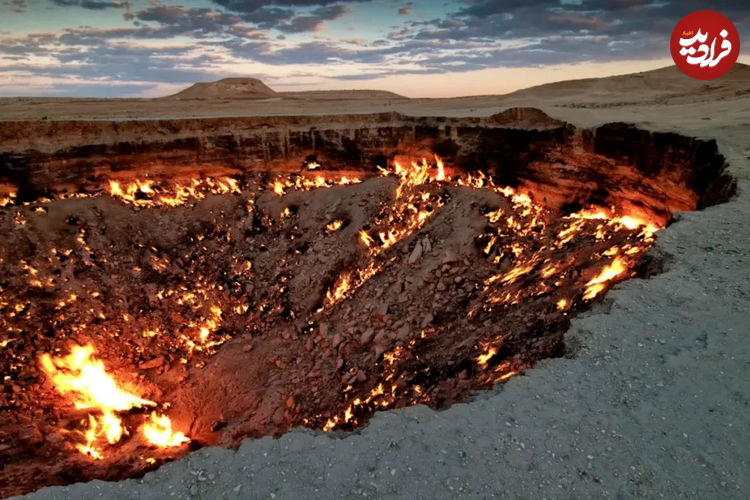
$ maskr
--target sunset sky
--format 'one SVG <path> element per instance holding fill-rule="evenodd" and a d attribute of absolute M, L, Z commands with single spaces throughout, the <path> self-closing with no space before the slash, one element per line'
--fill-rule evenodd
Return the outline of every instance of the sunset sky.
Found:
<path fill-rule="evenodd" d="M 645 70 L 672 64 L 667 43 L 673 27 L 686 13 L 704 8 L 716 10 L 733 20 L 745 45 L 750 43 L 750 8 L 745 0 L 682 1 L 676 0 L 449 0 L 439 1 L 343 0 L 279 0 L 271 3 L 255 0 L 0 0 L 0 96 L 41 95 L 49 96 L 146 97 L 170 94 L 198 81 L 211 81 L 230 76 L 258 77 L 276 90 L 365 88 L 389 90 L 409 96 L 448 96 L 503 93 L 540 83 Z M 739 61 L 749 62 L 745 46 Z"/>

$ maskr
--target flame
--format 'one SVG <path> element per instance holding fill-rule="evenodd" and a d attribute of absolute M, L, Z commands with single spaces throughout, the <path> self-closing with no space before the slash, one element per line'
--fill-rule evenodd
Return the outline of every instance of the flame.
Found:
<path fill-rule="evenodd" d="M 61 358 L 52 358 L 47 352 L 41 356 L 40 360 L 43 371 L 52 381 L 59 392 L 64 395 L 72 394 L 74 398 L 74 405 L 79 409 L 97 408 L 103 411 L 122 411 L 137 407 L 157 405 L 155 402 L 140 398 L 119 388 L 116 382 L 106 371 L 102 362 L 93 357 L 94 349 L 90 343 L 84 346 L 74 345 L 70 354 Z"/>
<path fill-rule="evenodd" d="M 342 176 L 336 180 L 329 171 L 328 177 L 319 175 L 312 179 L 308 177 L 304 177 L 300 176 L 292 178 L 293 177 L 280 178 L 273 181 L 271 188 L 276 195 L 281 196 L 285 194 L 288 190 L 309 190 L 319 188 L 326 188 L 338 185 L 347 185 L 360 183 L 362 179 L 356 178 L 350 178 L 346 176 Z"/>
<path fill-rule="evenodd" d="M 188 184 L 178 183 L 167 183 L 163 186 L 153 180 L 144 180 L 136 179 L 124 184 L 116 180 L 109 180 L 107 188 L 109 195 L 126 203 L 142 207 L 167 206 L 174 207 L 184 205 L 192 200 L 199 201 L 203 199 L 209 194 L 227 194 L 240 192 L 239 182 L 235 179 L 230 177 L 217 177 L 219 178 L 192 179 Z"/>
<path fill-rule="evenodd" d="M 604 290 L 606 283 L 618 277 L 627 271 L 626 263 L 622 258 L 618 257 L 613 260 L 612 263 L 604 267 L 600 273 L 586 284 L 586 289 L 583 296 L 584 300 L 590 300 L 597 296 L 600 292 Z"/>
<path fill-rule="evenodd" d="M 488 348 L 484 353 L 477 357 L 476 361 L 479 366 L 485 366 L 491 358 L 497 354 L 498 350 L 495 346 Z"/>
<path fill-rule="evenodd" d="M 149 443 L 161 448 L 174 447 L 190 441 L 182 432 L 173 432 L 171 420 L 166 415 L 160 415 L 153 411 L 150 416 L 150 421 L 143 424 L 140 429 L 143 434 Z"/>
<path fill-rule="evenodd" d="M 438 155 L 434 155 L 438 171 L 438 172 L 435 179 L 438 181 L 443 181 L 445 180 L 445 176 L 444 165 L 442 160 Z"/>
<path fill-rule="evenodd" d="M 338 231 L 343 225 L 343 221 L 339 219 L 333 221 L 326 225 L 326 230 L 330 233 Z"/>
<path fill-rule="evenodd" d="M 99 445 L 103 440 L 112 445 L 119 442 L 128 432 L 115 412 L 122 412 L 141 407 L 156 406 L 155 402 L 137 396 L 120 388 L 112 376 L 108 374 L 102 361 L 94 357 L 94 348 L 90 343 L 84 346 L 73 345 L 69 354 L 65 356 L 54 358 L 46 352 L 39 357 L 42 370 L 51 380 L 58 392 L 71 398 L 75 408 L 93 411 L 88 415 L 88 427 L 83 434 L 85 443 L 76 444 L 76 449 L 81 453 L 96 459 L 102 459 L 103 455 Z M 144 427 L 143 432 L 151 443 L 161 446 L 163 442 L 176 444 L 168 444 L 165 446 L 175 446 L 187 439 L 181 432 L 176 434 L 165 441 L 163 436 L 165 428 L 171 436 L 171 423 L 167 416 L 159 416 L 157 420 L 152 413 L 152 426 L 158 422 L 161 434 L 154 432 L 151 427 Z"/>

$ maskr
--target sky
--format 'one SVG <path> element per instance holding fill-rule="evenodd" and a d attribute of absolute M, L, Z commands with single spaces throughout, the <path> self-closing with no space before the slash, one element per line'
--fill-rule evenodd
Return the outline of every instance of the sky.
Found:
<path fill-rule="evenodd" d="M 206 82 L 228 77 L 256 77 L 277 91 L 363 88 L 389 90 L 411 97 L 437 97 L 504 93 L 546 82 L 649 70 L 672 64 L 668 43 L 673 28 L 683 16 L 695 10 L 711 8 L 733 20 L 743 42 L 750 43 L 750 4 L 745 0 L 487 0 L 276 0 L 271 3 L 257 0 L 0 0 L 0 96 L 139 97 L 154 97 L 174 93 L 196 82 Z M 739 61 L 750 63 L 744 46 Z"/>

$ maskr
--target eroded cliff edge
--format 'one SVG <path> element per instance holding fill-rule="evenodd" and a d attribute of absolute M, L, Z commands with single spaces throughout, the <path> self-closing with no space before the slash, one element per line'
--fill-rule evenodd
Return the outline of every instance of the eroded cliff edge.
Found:
<path fill-rule="evenodd" d="M 350 170 L 377 173 L 377 167 L 399 158 L 419 158 L 439 154 L 451 167 L 490 174 L 498 184 L 527 187 L 548 206 L 559 208 L 584 206 L 588 203 L 608 204 L 666 219 L 672 212 L 700 208 L 729 199 L 737 189 L 734 180 L 725 173 L 726 163 L 715 142 L 668 133 L 644 131 L 623 123 L 606 124 L 592 129 L 580 129 L 531 108 L 513 108 L 486 118 L 413 117 L 395 113 L 347 115 L 114 121 L 0 121 L 0 185 L 16 190 L 18 201 L 32 200 L 61 188 L 69 191 L 92 189 L 113 173 L 158 178 L 189 170 L 197 173 L 229 169 L 238 173 L 264 170 L 292 171 L 301 169 L 306 160 L 314 159 L 325 170 Z"/>

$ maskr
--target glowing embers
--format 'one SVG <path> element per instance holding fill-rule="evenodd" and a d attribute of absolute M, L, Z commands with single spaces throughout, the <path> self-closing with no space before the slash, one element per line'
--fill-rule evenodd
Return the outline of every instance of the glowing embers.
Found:
<path fill-rule="evenodd" d="M 290 191 L 297 190 L 306 190 L 331 187 L 337 185 L 346 185 L 360 183 L 361 178 L 343 175 L 339 175 L 334 172 L 327 172 L 325 176 L 321 175 L 310 177 L 305 175 L 285 176 L 280 176 L 270 184 L 270 188 L 276 195 L 281 196 Z"/>
<path fill-rule="evenodd" d="M 88 420 L 88 428 L 83 432 L 84 442 L 75 444 L 76 449 L 83 454 L 98 459 L 103 458 L 103 443 L 115 444 L 130 433 L 124 425 L 118 413 L 128 412 L 132 409 L 154 407 L 157 403 L 140 397 L 122 388 L 106 370 L 102 361 L 94 357 L 94 348 L 90 344 L 85 346 L 73 345 L 69 354 L 61 357 L 54 357 L 46 353 L 40 356 L 40 362 L 43 372 L 47 375 L 58 392 L 70 398 L 76 409 L 89 411 Z M 189 441 L 182 433 L 173 433 L 171 427 L 171 422 L 168 417 L 152 412 L 151 421 L 143 425 L 142 431 L 148 443 L 158 447 L 173 447 Z"/>
<path fill-rule="evenodd" d="M 142 207 L 165 206 L 178 206 L 183 205 L 190 201 L 198 201 L 203 199 L 209 194 L 235 194 L 240 192 L 239 182 L 235 179 L 230 177 L 210 178 L 192 179 L 184 183 L 163 181 L 159 182 L 152 180 L 135 180 L 127 182 L 112 180 L 108 181 L 107 190 L 109 195 L 130 204 Z"/>
<path fill-rule="evenodd" d="M 590 276 L 581 291 L 575 296 L 558 296 L 555 303 L 558 310 L 567 310 L 579 300 L 590 301 L 616 282 L 632 275 L 630 270 L 638 259 L 653 244 L 653 235 L 658 229 L 656 224 L 633 216 L 617 214 L 613 208 L 591 207 L 565 217 L 556 217 L 539 207 L 520 199 L 515 194 L 510 197 L 513 203 L 513 210 L 497 210 L 486 214 L 491 229 L 476 240 L 488 258 L 503 270 L 484 281 L 484 291 L 489 305 L 513 305 L 534 296 L 555 295 L 557 289 L 566 288 L 577 279 L 578 272 Z"/>
<path fill-rule="evenodd" d="M 383 204 L 375 222 L 369 230 L 359 230 L 359 242 L 369 249 L 370 259 L 366 265 L 340 275 L 334 284 L 327 292 L 324 307 L 329 307 L 341 302 L 384 268 L 384 263 L 378 259 L 381 254 L 404 239 L 420 230 L 428 220 L 443 204 L 443 187 L 436 182 L 446 179 L 443 162 L 435 155 L 437 165 L 433 176 L 432 168 L 424 158 L 421 163 L 412 162 L 410 168 L 403 168 L 399 162 L 394 162 L 392 170 L 380 168 L 381 175 L 395 177 L 398 181 L 393 200 Z M 327 226 L 329 233 L 340 227 L 335 221 Z"/>
<path fill-rule="evenodd" d="M 421 163 L 411 162 L 410 168 L 403 168 L 399 162 L 394 162 L 393 168 L 389 170 L 380 168 L 381 174 L 385 176 L 395 176 L 399 182 L 396 188 L 393 202 L 383 207 L 372 229 L 360 232 L 360 242 L 369 248 L 372 254 L 376 255 L 390 248 L 406 237 L 417 232 L 444 202 L 441 186 L 434 182 L 445 180 L 445 173 L 442 161 L 436 156 L 437 166 L 433 176 L 433 168 L 424 158 Z"/>
<path fill-rule="evenodd" d="M 15 190 L 7 190 L 4 192 L 0 192 L 0 208 L 15 204 L 16 194 Z M 4 186 L 0 184 L 0 189 Z"/>

